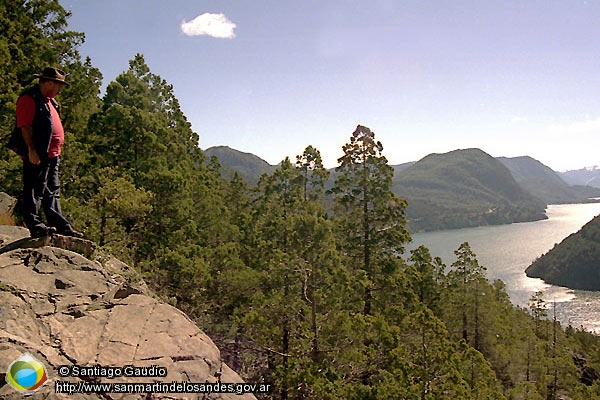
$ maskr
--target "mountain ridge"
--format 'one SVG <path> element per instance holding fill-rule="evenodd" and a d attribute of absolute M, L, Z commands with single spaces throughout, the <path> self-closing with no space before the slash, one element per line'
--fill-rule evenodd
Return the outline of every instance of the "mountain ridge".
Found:
<path fill-rule="evenodd" d="M 591 187 L 571 186 L 563 179 L 562 175 L 529 156 L 494 158 L 480 149 L 460 149 L 445 153 L 433 153 L 419 160 L 391 166 L 394 170 L 392 191 L 400 197 L 404 197 L 409 201 L 408 214 L 411 230 L 419 231 L 456 228 L 537 220 L 545 218 L 544 209 L 546 204 L 559 204 L 589 202 L 588 198 L 600 197 L 600 191 Z M 227 177 L 231 177 L 237 172 L 251 187 L 257 183 L 260 175 L 272 173 L 277 167 L 250 153 L 245 153 L 226 146 L 217 146 L 204 150 L 207 157 L 217 156 Z M 466 152 L 479 155 L 479 166 L 474 159 L 459 167 L 460 171 L 444 171 L 444 167 L 432 168 L 431 160 L 447 163 L 454 157 L 458 157 Z M 420 183 L 414 176 L 414 168 L 422 168 L 424 163 L 428 164 L 427 168 L 438 174 L 451 174 L 445 178 L 422 175 Z M 476 179 L 473 175 L 484 165 L 490 179 Z M 462 194 L 450 184 L 440 184 L 445 180 L 449 183 L 451 179 L 455 179 L 462 184 Z M 336 177 L 335 169 L 330 169 L 331 175 L 326 188 L 332 188 Z M 505 182 L 499 187 L 494 188 L 498 179 Z M 471 209 L 465 206 L 465 201 L 476 207 Z M 469 169 L 469 162 L 478 167 Z M 435 185 L 432 180 L 439 180 Z"/>
<path fill-rule="evenodd" d="M 600 185 L 600 178 L 594 178 L 597 173 L 600 177 L 600 167 L 596 166 L 584 167 L 576 170 L 556 171 L 547 166 L 531 156 L 523 155 L 524 156 L 508 157 L 505 156 L 493 157 L 499 159 L 512 159 L 527 158 L 537 162 L 554 172 L 569 185 L 585 185 L 585 181 L 582 181 L 583 178 L 569 177 L 569 175 L 573 175 L 573 173 L 582 174 L 589 174 L 593 175 L 589 179 L 593 178 L 593 183 Z M 226 145 L 219 145 L 217 146 L 212 146 L 205 149 L 203 151 L 208 158 L 213 155 L 226 154 L 228 151 L 234 154 L 240 154 L 256 160 L 259 165 L 267 166 L 267 169 L 275 169 L 278 165 L 269 163 L 259 156 L 252 153 L 236 149 Z M 400 171 L 416 163 L 418 160 L 399 163 L 401 164 L 390 164 L 396 172 Z M 444 153 L 430 153 L 433 154 L 446 154 Z M 336 168 L 334 167 L 328 170 L 332 170 Z"/>
<path fill-rule="evenodd" d="M 524 191 L 513 178 L 511 172 L 497 160 L 481 149 L 462 149 L 440 154 L 430 154 L 394 176 L 393 189 L 396 194 L 408 201 L 407 215 L 411 228 L 415 231 L 448 229 L 539 220 L 545 218 L 545 204 Z"/>
<path fill-rule="evenodd" d="M 595 188 L 578 185 L 569 185 L 561 175 L 539 161 L 527 156 L 510 158 L 504 157 L 496 158 L 501 162 L 509 169 L 515 179 L 523 188 L 536 197 L 542 200 L 548 204 L 561 204 L 590 202 L 589 198 L 600 197 L 600 190 Z"/>
<path fill-rule="evenodd" d="M 561 172 L 561 175 L 566 182 L 572 185 L 583 185 L 597 187 L 595 188 L 600 188 L 600 166 L 594 166 L 575 170 Z"/>
<path fill-rule="evenodd" d="M 225 146 L 214 146 L 203 151 L 208 159 L 214 156 L 218 158 L 219 162 L 221 163 L 223 175 L 230 180 L 236 173 L 246 181 L 249 185 L 255 185 L 262 174 L 267 173 L 271 173 L 277 168 L 259 157 L 251 153 L 247 153 Z"/>

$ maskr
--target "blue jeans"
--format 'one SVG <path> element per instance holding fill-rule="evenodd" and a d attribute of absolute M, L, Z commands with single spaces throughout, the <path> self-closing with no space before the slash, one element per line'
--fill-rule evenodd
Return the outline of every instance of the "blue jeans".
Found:
<path fill-rule="evenodd" d="M 59 198 L 60 186 L 58 176 L 59 157 L 46 158 L 38 165 L 31 164 L 28 160 L 23 160 L 23 215 L 24 221 L 27 227 L 31 232 L 45 229 L 47 227 L 41 219 L 40 208 L 42 208 L 46 217 L 47 224 L 60 230 L 66 229 L 71 226 L 68 221 L 62 215 Z"/>

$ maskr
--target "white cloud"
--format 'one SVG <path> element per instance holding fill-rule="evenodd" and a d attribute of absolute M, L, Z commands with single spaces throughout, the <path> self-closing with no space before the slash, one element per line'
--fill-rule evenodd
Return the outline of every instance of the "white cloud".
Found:
<path fill-rule="evenodd" d="M 191 36 L 208 35 L 217 38 L 225 38 L 230 39 L 235 37 L 234 29 L 236 28 L 236 24 L 232 22 L 223 14 L 207 13 L 200 15 L 188 22 L 184 21 L 181 25 L 181 28 L 184 34 Z"/>

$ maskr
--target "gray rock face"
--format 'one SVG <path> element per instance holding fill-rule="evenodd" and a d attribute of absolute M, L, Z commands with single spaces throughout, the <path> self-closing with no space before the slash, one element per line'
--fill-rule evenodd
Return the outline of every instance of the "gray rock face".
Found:
<path fill-rule="evenodd" d="M 76 383 L 124 383 L 173 382 L 243 384 L 241 378 L 221 361 L 219 351 L 210 338 L 205 334 L 182 312 L 148 295 L 149 291 L 130 268 L 114 258 L 98 261 L 92 261 L 76 253 L 57 247 L 44 246 L 39 248 L 15 249 L 0 254 L 0 398 L 23 398 L 21 394 L 5 383 L 5 373 L 12 362 L 27 352 L 45 365 L 49 380 L 33 398 L 64 399 L 255 399 L 252 394 L 152 393 L 123 394 L 119 393 L 78 393 L 71 395 L 55 392 L 57 381 Z M 58 371 L 59 366 L 78 367 L 92 366 L 107 367 L 123 367 L 127 365 L 138 367 L 165 367 L 167 375 L 163 377 L 117 377 L 113 379 L 84 376 L 74 377 L 60 377 Z M 28 237 L 28 232 L 24 228 L 1 226 L 0 231 L 0 245 Z M 243 386 L 232 385 L 237 390 Z"/>
<path fill-rule="evenodd" d="M 17 249 L 23 249 L 38 248 L 48 246 L 57 247 L 78 253 L 88 258 L 93 256 L 96 246 L 94 242 L 88 240 L 72 237 L 55 234 L 54 235 L 37 238 L 26 237 L 5 244 L 1 238 L 0 241 L 0 254 Z M 0 232 L 5 228 L 0 227 Z"/>
<path fill-rule="evenodd" d="M 17 202 L 17 200 L 3 192 L 0 192 L 0 213 L 10 214 L 14 208 Z"/>

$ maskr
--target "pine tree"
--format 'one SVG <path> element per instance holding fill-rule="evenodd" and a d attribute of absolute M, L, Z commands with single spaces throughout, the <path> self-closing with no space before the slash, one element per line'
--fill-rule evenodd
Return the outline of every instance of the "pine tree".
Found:
<path fill-rule="evenodd" d="M 531 297 L 529 301 L 529 308 L 535 322 L 535 333 L 539 338 L 543 334 L 541 331 L 541 323 L 543 319 L 547 317 L 547 311 L 545 302 L 543 296 L 543 291 L 536 291 Z"/>
<path fill-rule="evenodd" d="M 444 273 L 445 266 L 439 257 L 433 259 L 428 249 L 424 246 L 421 246 L 411 251 L 411 256 L 408 260 L 412 263 L 408 269 L 408 273 L 410 274 L 411 286 L 418 297 L 418 300 L 431 310 L 437 313 L 440 298 L 441 286 L 445 278 Z"/>
<path fill-rule="evenodd" d="M 139 53 L 130 63 L 130 68 L 108 85 L 101 110 L 91 117 L 88 124 L 88 133 L 82 140 L 82 145 L 89 150 L 89 158 L 85 164 L 85 174 L 88 178 L 88 199 L 94 199 L 102 193 L 118 190 L 130 192 L 134 190 L 147 194 L 149 211 L 136 221 L 134 230 L 127 228 L 133 225 L 126 217 L 113 221 L 114 232 L 108 231 L 103 216 L 112 214 L 100 207 L 90 230 L 106 238 L 124 229 L 129 242 L 124 245 L 131 250 L 135 265 L 145 272 L 150 283 L 161 288 L 161 292 L 172 299 L 192 315 L 200 314 L 195 307 L 207 302 L 203 290 L 198 290 L 209 278 L 218 251 L 212 252 L 209 245 L 219 249 L 234 238 L 227 208 L 222 200 L 224 184 L 217 171 L 211 171 L 204 165 L 204 157 L 197 145 L 197 137 L 181 111 L 171 85 L 157 75 L 152 73 Z M 116 188 L 102 177 L 102 172 L 109 168 L 114 182 L 129 182 Z M 92 203 L 87 202 L 87 210 L 94 210 Z M 128 193 L 123 192 L 117 195 L 127 199 Z M 101 237 L 91 236 L 94 240 L 101 241 Z M 99 203 L 108 207 L 110 202 Z"/>
<path fill-rule="evenodd" d="M 340 246 L 354 270 L 364 272 L 364 295 L 362 299 L 364 303 L 364 315 L 373 314 L 374 292 L 383 291 L 384 282 L 396 273 L 400 264 L 399 256 L 403 253 L 405 243 L 411 239 L 406 229 L 405 211 L 406 202 L 394 195 L 391 189 L 393 168 L 389 166 L 386 158 L 382 155 L 383 145 L 375 139 L 375 135 L 369 128 L 359 125 L 353 133 L 349 142 L 343 146 L 344 155 L 338 160 L 339 165 L 335 171 L 339 173 L 332 191 L 336 205 L 336 214 L 341 240 Z"/>
<path fill-rule="evenodd" d="M 68 147 L 73 141 L 72 135 L 74 130 L 69 115 L 84 102 L 75 93 L 87 93 L 88 84 L 95 85 L 94 79 L 80 79 L 78 71 L 86 65 L 96 74 L 100 73 L 89 64 L 81 62 L 78 49 L 84 40 L 84 33 L 67 30 L 67 23 L 70 13 L 64 9 L 57 0 L 0 0 L 0 82 L 0 105 L 0 139 L 11 133 L 15 125 L 15 112 L 17 99 L 21 92 L 33 82 L 35 73 L 39 73 L 47 66 L 60 67 L 68 73 L 67 80 L 71 82 L 71 86 L 65 89 L 57 101 L 63 106 L 61 110 L 67 143 L 64 154 L 68 155 Z M 20 179 L 21 160 L 3 145 L 0 148 L 0 185 L 5 192 L 15 196 L 19 195 L 21 186 Z M 67 196 L 69 183 L 77 178 L 70 166 L 70 162 L 64 157 L 61 174 L 67 178 L 63 182 Z M 70 208 L 66 201 L 62 208 L 68 215 Z M 99 86 L 91 89 L 92 94 Z"/>
<path fill-rule="evenodd" d="M 340 332 L 338 323 L 346 312 L 350 278 L 339 261 L 332 222 L 328 220 L 322 205 L 322 183 L 326 175 L 322 170 L 322 163 L 318 151 L 309 146 L 303 156 L 297 156 L 298 163 L 294 166 L 288 158 L 284 159 L 273 174 L 262 176 L 256 188 L 251 220 L 247 225 L 249 230 L 244 241 L 246 247 L 243 258 L 250 267 L 262 274 L 261 283 L 237 324 L 241 333 L 239 348 L 254 348 L 254 358 L 262 361 L 261 376 L 275 383 L 280 389 L 277 398 L 339 398 L 340 383 L 337 377 L 339 358 L 332 355 L 340 350 Z M 308 162 L 308 154 L 315 157 Z M 249 356 L 241 356 L 242 360 L 248 360 Z M 237 310 L 242 314 L 243 305 Z"/>
<path fill-rule="evenodd" d="M 34 74 L 38 73 L 48 66 L 64 66 L 72 62 L 79 61 L 78 47 L 84 42 L 84 34 L 67 30 L 67 23 L 70 13 L 63 8 L 57 0 L 1 0 L 0 5 L 0 57 L 3 61 L 0 67 L 0 84 L 2 88 L 0 95 L 0 101 L 4 106 L 0 111 L 0 126 L 7 128 L 14 126 L 14 112 L 17 98 L 20 93 L 32 80 Z"/>
<path fill-rule="evenodd" d="M 452 265 L 453 269 L 449 274 L 450 281 L 456 287 L 460 294 L 459 306 L 462 324 L 462 337 L 468 344 L 472 342 L 475 349 L 481 350 L 481 342 L 480 321 L 481 313 L 479 304 L 483 287 L 487 282 L 485 275 L 486 268 L 480 265 L 468 242 L 461 244 L 455 252 L 457 259 Z M 473 333 L 471 337 L 471 330 Z"/>
<path fill-rule="evenodd" d="M 296 168 L 301 171 L 301 179 L 303 187 L 303 195 L 305 201 L 311 200 L 313 202 L 323 198 L 323 194 L 326 181 L 329 177 L 329 172 L 324 168 L 321 157 L 320 152 L 312 146 L 308 146 L 304 151 L 303 154 L 296 157 Z"/>

